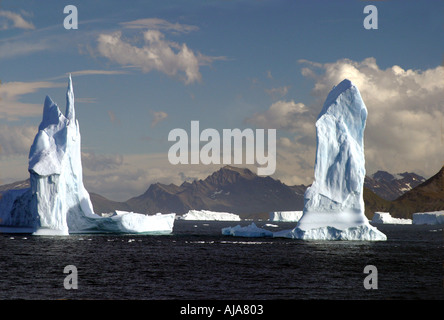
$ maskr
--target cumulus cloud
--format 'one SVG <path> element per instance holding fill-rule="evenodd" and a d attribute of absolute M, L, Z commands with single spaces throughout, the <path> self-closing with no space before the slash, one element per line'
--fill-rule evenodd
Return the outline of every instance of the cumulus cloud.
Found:
<path fill-rule="evenodd" d="M 303 66 L 301 71 L 304 76 L 314 81 L 312 93 L 316 99 L 309 106 L 291 101 L 277 101 L 264 112 L 255 114 L 247 120 L 256 125 L 271 126 L 294 134 L 294 138 L 281 138 L 278 150 L 277 176 L 287 167 L 285 157 L 293 157 L 293 163 L 304 164 L 307 159 L 297 159 L 303 151 L 311 155 L 311 170 L 302 165 L 299 171 L 295 169 L 290 171 L 295 175 L 287 179 L 303 181 L 305 177 L 312 176 L 314 159 L 315 142 L 315 120 L 329 91 L 346 77 L 357 85 L 366 104 L 369 114 L 365 134 L 366 167 L 369 174 L 381 169 L 394 173 L 410 171 L 429 176 L 437 172 L 443 164 L 444 158 L 443 126 L 444 118 L 444 67 L 440 66 L 424 70 L 405 69 L 397 64 L 382 70 L 374 58 L 368 58 L 361 61 L 355 61 L 348 59 L 342 59 L 335 62 L 323 64 L 302 59 L 298 62 Z"/>
<path fill-rule="evenodd" d="M 292 100 L 288 101 L 280 100 L 271 105 L 265 112 L 257 113 L 246 119 L 246 122 L 262 128 L 285 130 L 291 132 L 297 132 L 306 134 L 313 130 L 313 125 L 314 117 L 310 112 L 306 105 L 302 103 L 297 103 Z"/>
<path fill-rule="evenodd" d="M 173 24 L 167 21 L 160 19 L 153 18 L 149 19 L 142 19 L 120 24 L 127 28 L 135 28 L 139 29 L 146 28 L 147 30 L 142 33 L 143 46 L 138 46 L 132 43 L 128 40 L 123 39 L 122 32 L 118 31 L 110 34 L 100 34 L 97 40 L 98 44 L 98 52 L 103 56 L 123 66 L 130 66 L 139 68 L 146 73 L 156 70 L 169 76 L 177 77 L 187 84 L 196 82 L 200 82 L 202 77 L 199 68 L 203 65 L 208 65 L 217 60 L 222 60 L 226 58 L 222 57 L 213 57 L 204 55 L 191 49 L 184 43 L 180 44 L 166 39 L 163 31 L 174 31 L 177 33 L 186 33 L 192 31 L 197 30 L 197 27 L 179 24 Z"/>
<path fill-rule="evenodd" d="M 122 65 L 139 67 L 144 72 L 149 72 L 153 70 L 157 70 L 170 76 L 181 76 L 183 80 L 186 84 L 201 81 L 201 75 L 199 71 L 199 62 L 195 54 L 186 44 L 178 45 L 165 40 L 164 36 L 159 30 L 149 30 L 143 33 L 143 37 L 145 44 L 143 47 L 137 47 L 122 39 L 121 31 L 110 34 L 101 34 L 98 39 L 98 50 L 104 56 Z"/>
<path fill-rule="evenodd" d="M 0 21 L 0 30 L 5 30 L 13 28 L 26 29 L 35 29 L 35 27 L 32 23 L 27 21 L 20 15 L 16 13 L 9 11 L 4 10 L 0 10 L 0 17 L 6 18 L 1 20 Z"/>
<path fill-rule="evenodd" d="M 316 140 L 311 138 L 311 143 L 304 142 L 302 138 L 296 136 L 291 138 L 285 137 L 280 137 L 277 142 L 277 149 L 276 171 L 273 177 L 282 181 L 288 185 L 298 185 L 300 184 L 309 185 L 313 182 L 314 170 L 314 165 L 316 149 Z"/>
<path fill-rule="evenodd" d="M 279 137 L 277 141 L 276 152 L 277 150 L 276 170 L 273 176 L 278 179 L 289 185 L 302 184 L 311 184 L 313 177 L 313 166 L 314 156 L 316 148 L 315 129 L 314 125 L 316 118 L 311 109 L 303 103 L 297 103 L 292 100 L 288 101 L 281 100 L 274 103 L 264 112 L 256 113 L 244 121 L 256 127 L 271 129 L 276 129 L 280 132 L 292 133 L 294 137 Z"/>

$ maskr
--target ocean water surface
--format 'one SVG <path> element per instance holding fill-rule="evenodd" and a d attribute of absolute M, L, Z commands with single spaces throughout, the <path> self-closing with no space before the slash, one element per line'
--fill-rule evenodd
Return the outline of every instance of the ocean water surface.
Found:
<path fill-rule="evenodd" d="M 0 299 L 113 299 L 150 300 L 154 299 L 187 300 L 223 300 L 239 299 L 243 300 L 284 299 L 444 299 L 444 279 L 443 275 L 444 255 L 443 226 L 379 225 L 379 229 L 387 235 L 389 240 L 382 242 L 348 241 L 306 241 L 276 238 L 242 238 L 221 235 L 221 228 L 238 224 L 247 225 L 252 222 L 179 221 L 175 223 L 173 234 L 164 236 L 134 235 L 73 235 L 61 237 L 51 237 L 11 234 L 0 234 Z M 63 273 L 66 265 L 74 265 L 77 270 L 77 289 L 64 289 L 64 279 L 71 274 Z M 368 265 L 376 266 L 377 289 L 366 289 L 363 282 L 368 275 L 363 270 Z M 293 228 L 296 223 L 272 223 L 276 226 L 265 226 L 266 222 L 256 221 L 257 226 L 274 231 Z"/>

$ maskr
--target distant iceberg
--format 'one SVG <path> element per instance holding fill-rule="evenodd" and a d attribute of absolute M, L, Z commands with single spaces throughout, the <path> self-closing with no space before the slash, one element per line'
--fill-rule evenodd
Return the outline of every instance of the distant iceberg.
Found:
<path fill-rule="evenodd" d="M 114 214 L 107 217 L 101 217 L 97 216 L 92 219 L 87 219 L 81 222 L 81 228 L 69 230 L 69 234 L 82 233 L 116 233 L 139 234 L 149 234 L 158 235 L 171 233 L 174 225 L 175 217 L 175 213 L 167 214 L 145 215 L 143 214 L 116 210 Z"/>
<path fill-rule="evenodd" d="M 303 212 L 304 211 L 273 211 L 275 212 L 270 212 L 269 217 L 269 221 L 278 222 L 298 222 L 302 216 Z"/>
<path fill-rule="evenodd" d="M 218 212 L 206 210 L 189 210 L 187 213 L 182 216 L 178 216 L 177 218 L 181 220 L 198 220 L 219 221 L 240 221 L 241 219 L 239 215 L 231 213 L 225 212 Z"/>
<path fill-rule="evenodd" d="M 111 232 L 116 233 L 171 233 L 174 221 L 175 214 L 149 216 L 142 214 L 130 212 L 123 212 L 110 217 L 102 217 L 94 213 L 89 194 L 83 184 L 83 179 L 81 157 L 81 139 L 78 121 L 75 116 L 74 99 L 71 76 L 70 75 L 66 97 L 67 101 L 65 114 L 61 113 L 57 105 L 47 96 L 44 103 L 43 116 L 38 132 L 30 149 L 29 158 L 30 188 L 20 191 L 12 190 L 4 194 L 0 202 L 1 232 L 32 232 L 36 235 L 66 235 L 73 233 Z"/>
<path fill-rule="evenodd" d="M 413 216 L 413 224 L 417 225 L 421 225 L 425 224 L 428 225 L 433 225 L 444 224 L 444 211 L 435 211 L 433 212 L 414 213 Z"/>
<path fill-rule="evenodd" d="M 238 225 L 234 227 L 230 227 L 222 228 L 222 234 L 225 235 L 241 237 L 273 237 L 273 232 L 270 231 L 265 229 L 259 228 L 258 228 L 254 222 L 249 225 L 244 227 L 242 227 Z"/>
<path fill-rule="evenodd" d="M 371 222 L 375 224 L 412 224 L 412 219 L 395 218 L 391 216 L 392 215 L 388 212 L 375 212 Z"/>

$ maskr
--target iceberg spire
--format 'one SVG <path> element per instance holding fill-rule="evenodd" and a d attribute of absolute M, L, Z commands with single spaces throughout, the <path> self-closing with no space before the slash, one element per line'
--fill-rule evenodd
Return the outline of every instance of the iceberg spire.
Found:
<path fill-rule="evenodd" d="M 331 90 L 316 121 L 317 147 L 314 171 L 315 180 L 305 193 L 303 214 L 295 229 L 277 235 L 301 239 L 326 240 L 386 240 L 386 236 L 369 224 L 364 212 L 363 187 L 365 175 L 364 132 L 367 116 L 367 109 L 357 88 L 350 80 L 345 79 Z"/>
<path fill-rule="evenodd" d="M 43 119 L 30 150 L 29 165 L 31 188 L 31 198 L 30 209 L 39 219 L 39 224 L 35 234 L 58 234 L 67 235 L 69 231 L 69 222 L 72 215 L 89 216 L 93 211 L 89 196 L 83 186 L 82 175 L 80 135 L 75 119 L 74 96 L 71 75 L 69 75 L 68 86 L 66 96 L 66 115 L 62 114 L 58 106 L 47 96 L 45 102 Z"/>
<path fill-rule="evenodd" d="M 42 122 L 40 123 L 39 130 L 30 149 L 29 158 L 30 188 L 24 191 L 5 194 L 0 200 L 0 231 L 4 225 L 14 232 L 31 232 L 35 235 L 67 235 L 71 233 L 109 232 L 116 233 L 151 233 L 160 234 L 171 233 L 174 224 L 175 214 L 155 215 L 150 216 L 131 212 L 117 212 L 113 217 L 102 217 L 94 213 L 93 206 L 88 192 L 85 188 L 83 182 L 81 156 L 81 140 L 79 126 L 75 118 L 74 97 L 71 75 L 69 75 L 67 94 L 66 115 L 62 114 L 58 106 L 47 96 L 45 100 Z"/>
<path fill-rule="evenodd" d="M 71 74 L 69 74 L 68 85 L 68 87 L 66 95 L 66 109 L 65 116 L 68 120 L 72 121 L 73 119 L 75 122 L 75 117 L 74 98 L 74 94 L 73 90 Z"/>

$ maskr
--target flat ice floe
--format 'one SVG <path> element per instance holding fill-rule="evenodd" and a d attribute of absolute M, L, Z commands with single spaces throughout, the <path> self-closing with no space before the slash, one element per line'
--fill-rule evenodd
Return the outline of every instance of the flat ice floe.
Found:
<path fill-rule="evenodd" d="M 433 225 L 444 224 L 444 211 L 433 211 L 435 212 L 430 212 L 414 213 L 413 216 L 413 224 L 418 225 L 426 224 L 427 225 Z"/>
<path fill-rule="evenodd" d="M 392 215 L 388 212 L 375 212 L 371 222 L 375 224 L 412 224 L 412 219 L 395 218 L 391 216 Z"/>
<path fill-rule="evenodd" d="M 254 222 L 249 225 L 244 227 L 242 227 L 238 225 L 234 227 L 230 227 L 222 228 L 222 233 L 223 235 L 227 235 L 241 237 L 273 237 L 273 232 L 270 231 L 265 229 L 259 228 L 258 228 Z"/>

